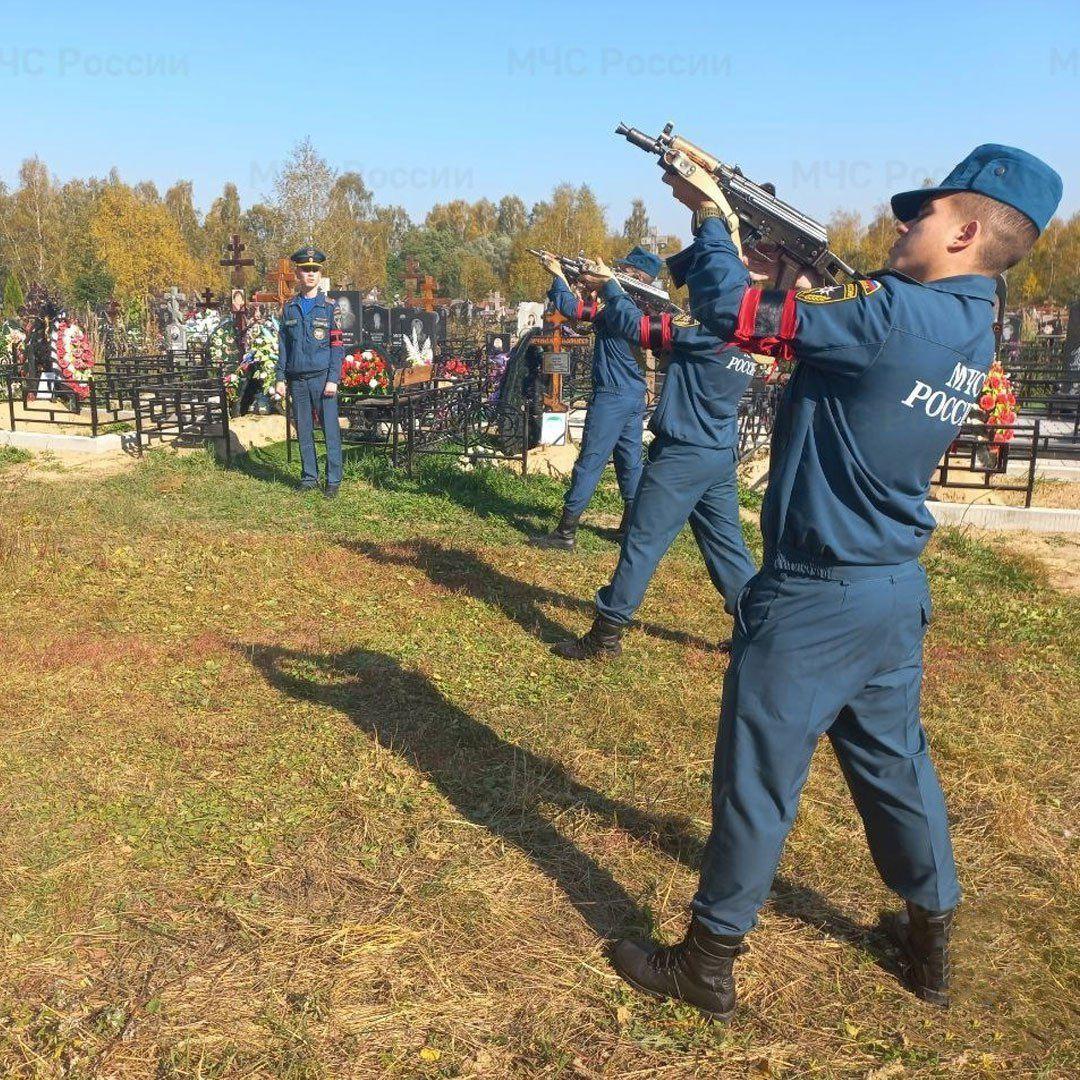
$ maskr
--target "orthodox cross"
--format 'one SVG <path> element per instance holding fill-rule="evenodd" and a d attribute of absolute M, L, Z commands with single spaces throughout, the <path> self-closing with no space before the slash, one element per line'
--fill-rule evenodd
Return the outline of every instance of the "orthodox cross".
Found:
<path fill-rule="evenodd" d="M 223 252 L 226 257 L 219 260 L 220 266 L 232 268 L 231 282 L 234 287 L 242 287 L 244 279 L 244 268 L 255 264 L 253 259 L 241 257 L 247 246 L 242 243 L 239 234 L 232 234 L 229 243 L 223 246 Z"/>
<path fill-rule="evenodd" d="M 275 303 L 281 307 L 293 295 L 295 279 L 295 268 L 289 259 L 281 258 L 278 263 L 277 269 L 270 279 L 270 289 L 263 291 L 257 292 L 251 297 L 254 301 L 262 303 Z"/>
<path fill-rule="evenodd" d="M 212 289 L 208 287 L 200 294 L 199 303 L 200 309 L 204 311 L 208 310 L 215 306 L 217 299 Z"/>

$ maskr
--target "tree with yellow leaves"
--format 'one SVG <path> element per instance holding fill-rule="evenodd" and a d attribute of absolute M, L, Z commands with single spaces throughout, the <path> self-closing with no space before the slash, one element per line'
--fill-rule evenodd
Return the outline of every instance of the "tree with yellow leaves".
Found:
<path fill-rule="evenodd" d="M 90 231 L 99 261 L 115 282 L 116 295 L 123 302 L 138 300 L 149 291 L 160 291 L 173 284 L 194 288 L 200 284 L 200 268 L 184 241 L 177 223 L 163 203 L 140 197 L 133 189 L 122 183 L 109 183 L 102 192 L 90 221 Z"/>

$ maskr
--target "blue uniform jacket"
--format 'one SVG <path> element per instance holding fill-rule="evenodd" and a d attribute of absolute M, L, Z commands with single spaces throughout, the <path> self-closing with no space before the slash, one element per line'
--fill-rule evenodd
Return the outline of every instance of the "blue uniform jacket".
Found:
<path fill-rule="evenodd" d="M 633 344 L 670 355 L 660 399 L 648 426 L 655 434 L 693 445 L 720 449 L 735 448 L 738 443 L 737 407 L 757 368 L 755 361 L 741 350 L 720 340 L 696 322 L 685 325 L 666 316 L 645 316 L 615 281 L 609 281 L 602 290 L 607 326 Z"/>
<path fill-rule="evenodd" d="M 829 564 L 895 565 L 918 557 L 936 524 L 924 503 L 935 468 L 977 400 L 994 353 L 992 325 L 995 284 L 989 276 L 965 275 L 922 284 L 892 270 L 855 283 L 802 291 L 765 291 L 749 287 L 749 276 L 720 220 L 706 219 L 692 248 L 687 275 L 692 315 L 725 340 L 733 340 L 757 352 L 794 357 L 797 367 L 780 402 L 773 438 L 768 490 L 761 514 L 766 556 Z"/>
<path fill-rule="evenodd" d="M 643 371 L 627 341 L 612 325 L 608 308 L 585 304 L 575 295 L 561 277 L 556 276 L 547 297 L 559 312 L 569 319 L 592 321 L 594 332 L 594 348 L 592 381 L 595 389 L 644 395 L 646 387 Z"/>
<path fill-rule="evenodd" d="M 339 383 L 345 351 L 341 343 L 341 333 L 333 326 L 333 305 L 321 292 L 305 318 L 297 296 L 286 302 L 282 311 L 276 377 L 278 381 L 288 378 L 316 376 L 326 372 L 328 381 Z"/>

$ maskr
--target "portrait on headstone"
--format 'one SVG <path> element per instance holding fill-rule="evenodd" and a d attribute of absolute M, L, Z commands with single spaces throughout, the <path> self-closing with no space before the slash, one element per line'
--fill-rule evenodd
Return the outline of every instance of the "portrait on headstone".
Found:
<path fill-rule="evenodd" d="M 333 326 L 342 333 L 342 343 L 348 352 L 360 346 L 359 333 L 361 328 L 358 314 L 361 310 L 359 291 L 353 290 L 330 290 L 327 295 L 333 306 Z"/>
<path fill-rule="evenodd" d="M 517 316 L 517 331 L 519 336 L 524 333 L 541 326 L 543 321 L 543 304 L 536 302 L 523 302 L 518 305 Z"/>
<path fill-rule="evenodd" d="M 416 308 L 404 307 L 397 307 L 391 310 L 391 317 L 394 346 L 400 350 L 403 358 L 414 364 L 432 362 L 434 355 L 434 346 L 437 317 L 435 313 Z"/>
<path fill-rule="evenodd" d="M 510 348 L 510 340 L 508 335 L 501 333 L 488 333 L 486 336 L 486 353 L 489 360 L 499 355 L 508 353 Z"/>
<path fill-rule="evenodd" d="M 388 347 L 390 332 L 390 310 L 386 307 L 376 304 L 365 304 L 362 309 L 363 340 L 366 346 L 374 347 L 383 352 Z"/>

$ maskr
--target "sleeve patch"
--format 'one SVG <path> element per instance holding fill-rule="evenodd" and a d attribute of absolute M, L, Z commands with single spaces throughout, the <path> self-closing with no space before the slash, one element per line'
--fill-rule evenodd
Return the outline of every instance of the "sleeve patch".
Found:
<path fill-rule="evenodd" d="M 796 298 L 799 302 L 809 304 L 823 304 L 834 303 L 852 300 L 878 292 L 882 287 L 879 281 L 868 279 L 861 279 L 856 282 L 851 282 L 830 286 L 801 290 L 797 292 Z"/>

